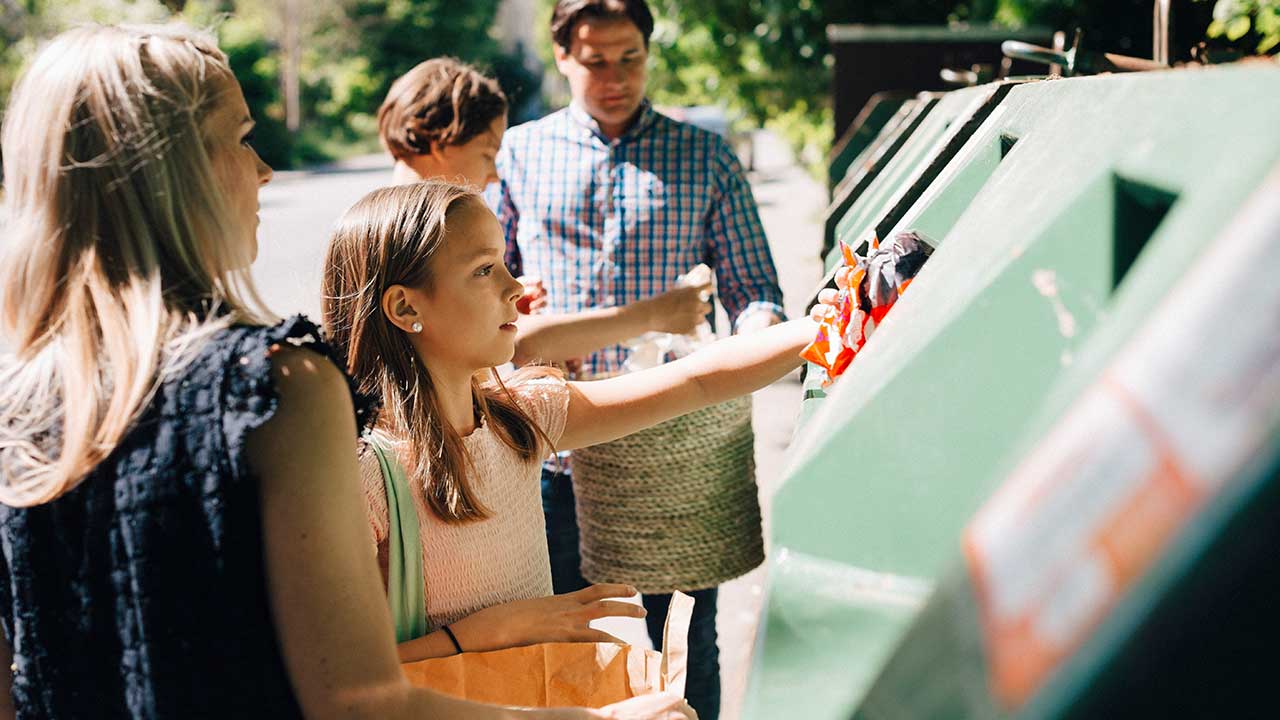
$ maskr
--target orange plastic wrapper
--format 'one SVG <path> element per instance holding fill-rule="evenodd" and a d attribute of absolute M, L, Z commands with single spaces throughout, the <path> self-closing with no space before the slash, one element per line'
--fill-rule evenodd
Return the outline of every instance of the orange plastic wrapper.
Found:
<path fill-rule="evenodd" d="M 581 707 L 598 708 L 642 695 L 663 692 L 684 695 L 687 660 L 687 634 L 694 601 L 687 595 L 678 592 L 673 595 L 665 626 L 663 652 L 616 643 L 547 643 L 480 653 L 468 653 L 403 664 L 402 669 L 411 684 L 460 698 L 496 705 L 527 707 Z"/>
<path fill-rule="evenodd" d="M 867 241 L 868 255 L 863 257 L 847 244 L 841 241 L 843 264 L 836 270 L 835 278 L 838 294 L 834 305 L 823 308 L 815 340 L 800 354 L 802 358 L 823 368 L 826 374 L 823 386 L 828 386 L 846 370 L 933 252 L 933 244 L 922 235 L 911 230 L 894 234 L 887 242 L 881 243 L 873 234 Z"/>

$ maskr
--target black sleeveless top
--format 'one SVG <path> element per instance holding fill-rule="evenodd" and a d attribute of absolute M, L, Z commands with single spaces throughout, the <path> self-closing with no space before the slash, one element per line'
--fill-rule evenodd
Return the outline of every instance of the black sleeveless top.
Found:
<path fill-rule="evenodd" d="M 277 403 L 268 350 L 275 343 L 288 343 L 331 355 L 316 326 L 299 315 L 271 328 L 236 326 L 215 334 L 177 377 L 164 381 L 151 403 L 114 452 L 75 489 L 49 503 L 29 508 L 0 507 L 0 621 L 14 656 L 13 693 L 18 718 L 88 718 L 301 717 L 287 676 L 267 600 L 259 487 L 246 464 L 244 449 L 247 434 L 270 418 Z M 360 428 L 371 413 L 370 402 L 353 394 Z M 308 439 L 298 437 L 294 449 L 306 449 Z"/>

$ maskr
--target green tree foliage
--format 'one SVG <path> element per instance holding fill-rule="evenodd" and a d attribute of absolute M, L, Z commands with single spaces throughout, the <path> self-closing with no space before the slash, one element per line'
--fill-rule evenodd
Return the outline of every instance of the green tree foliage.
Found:
<path fill-rule="evenodd" d="M 440 55 L 455 55 L 496 74 L 517 108 L 537 88 L 537 81 L 517 61 L 505 55 L 491 32 L 499 0 L 318 0 L 294 0 L 293 9 L 286 13 L 287 0 L 239 0 L 219 35 L 248 94 L 253 85 L 251 108 L 268 118 L 268 138 L 259 144 L 277 166 L 319 161 L 348 151 L 376 149 L 376 111 L 393 80 L 421 61 Z M 284 131 L 285 99 L 280 92 L 286 61 L 285 31 L 289 23 L 301 24 L 299 50 L 300 130 L 293 137 Z"/>
<path fill-rule="evenodd" d="M 33 55 L 39 42 L 79 22 L 149 22 L 178 16 L 197 26 L 213 28 L 242 86 L 252 113 L 258 121 L 256 145 L 265 159 L 276 168 L 323 160 L 349 152 L 376 148 L 376 110 L 392 81 L 420 61 L 439 55 L 454 55 L 496 74 L 517 109 L 537 90 L 539 82 L 518 60 L 505 54 L 491 32 L 500 0 L 172 0 L 0 0 L 0 100 L 5 100 L 22 64 Z M 286 99 L 282 90 L 288 58 L 287 30 L 296 31 L 300 126 L 296 134 L 286 130 Z"/>
<path fill-rule="evenodd" d="M 159 0 L 28 0 L 12 1 L 0 0 L 0 102 L 7 102 L 9 92 L 27 58 L 33 55 L 41 41 L 75 24 L 89 22 L 149 22 L 161 20 L 171 13 Z"/>
<path fill-rule="evenodd" d="M 217 24 L 220 45 L 227 55 L 232 69 L 239 81 L 251 113 L 256 121 L 254 146 L 266 163 L 275 168 L 287 168 L 302 160 L 295 153 L 295 138 L 285 127 L 280 85 L 280 63 L 275 46 L 267 37 L 261 21 L 255 18 L 231 14 L 209 18 L 211 22 L 221 20 Z"/>
<path fill-rule="evenodd" d="M 540 82 L 515 58 L 504 54 L 490 32 L 501 0 L 59 0 L 0 0 L 0 101 L 4 100 L 22 62 L 31 55 L 39 41 L 77 22 L 153 21 L 177 13 L 195 24 L 215 28 L 259 122 L 259 149 L 274 166 L 285 167 L 359 149 L 371 149 L 377 106 L 393 79 L 426 57 L 452 54 L 496 74 L 517 109 L 537 94 Z M 1064 30 L 1083 28 L 1085 49 L 1150 56 L 1152 0 L 727 0 L 650 0 L 657 19 L 653 41 L 651 91 L 655 101 L 666 104 L 722 104 L 740 116 L 742 125 L 774 127 L 788 137 L 806 163 L 817 168 L 832 141 L 830 92 L 832 61 L 825 28 L 832 23 L 913 24 L 994 23 L 1013 28 L 1032 25 Z M 1174 0 L 1174 58 L 1181 59 L 1205 34 L 1262 52 L 1274 52 L 1280 44 L 1280 0 Z M 299 132 L 285 130 L 285 99 L 281 89 L 286 68 L 289 27 L 298 32 Z M 555 0 L 540 0 L 542 55 L 551 69 L 550 38 L 546 23 Z"/>
<path fill-rule="evenodd" d="M 1213 13 L 1213 20 L 1208 29 L 1209 38 L 1225 40 L 1230 43 L 1251 46 L 1259 54 L 1280 52 L 1280 0 L 1217 0 Z"/>
<path fill-rule="evenodd" d="M 808 166 L 818 167 L 832 141 L 830 94 L 832 62 L 825 27 L 840 23 L 909 25 L 994 24 L 1012 28 L 1039 26 L 1068 31 L 1083 28 L 1086 49 L 1150 57 L 1152 0 L 853 0 L 649 0 L 656 16 L 651 88 L 655 101 L 685 104 L 720 103 L 738 112 L 752 125 L 773 127 L 787 136 Z M 1185 56 L 1191 46 L 1203 37 L 1208 17 L 1189 0 L 1175 0 L 1175 48 Z M 544 0 L 548 15 L 554 1 Z"/>
<path fill-rule="evenodd" d="M 321 35 L 343 40 L 344 44 L 336 49 L 341 56 L 352 59 L 346 67 L 337 70 L 327 88 L 312 99 L 325 104 L 326 114 L 337 113 L 358 117 L 362 113 L 374 112 L 394 80 L 423 60 L 442 55 L 452 55 L 475 65 L 497 77 L 516 109 L 538 92 L 539 79 L 526 70 L 518 59 L 505 54 L 491 32 L 501 0 L 342 0 L 342 12 L 333 16 L 330 23 L 321 29 Z M 334 55 L 332 51 L 318 55 Z"/>

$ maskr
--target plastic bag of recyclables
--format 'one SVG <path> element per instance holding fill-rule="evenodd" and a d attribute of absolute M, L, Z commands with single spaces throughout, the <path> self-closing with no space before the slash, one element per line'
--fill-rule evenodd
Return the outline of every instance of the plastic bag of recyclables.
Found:
<path fill-rule="evenodd" d="M 689 596 L 678 592 L 673 595 L 665 625 L 662 652 L 618 643 L 596 642 L 544 643 L 487 652 L 469 652 L 405 664 L 401 667 L 411 684 L 469 700 L 499 705 L 526 707 L 582 707 L 599 708 L 635 697 L 657 693 L 684 695 L 687 663 L 687 636 L 694 600 Z"/>
<path fill-rule="evenodd" d="M 686 335 L 658 332 L 647 332 L 622 344 L 630 351 L 624 365 L 625 372 L 633 372 L 659 366 L 667 361 L 668 355 L 677 358 L 683 357 L 716 340 L 716 336 L 709 323 L 704 321 L 697 327 L 693 335 Z M 711 283 L 712 271 L 706 264 L 698 264 L 687 273 L 679 277 L 675 285 L 681 287 L 696 287 Z"/>
<path fill-rule="evenodd" d="M 802 353 L 803 358 L 822 367 L 828 376 L 822 385 L 828 386 L 845 371 L 898 299 L 906 290 L 933 252 L 933 243 L 914 230 L 895 233 L 886 242 L 881 242 L 872 234 L 867 243 L 869 253 L 864 257 L 841 241 L 843 265 L 836 270 L 835 278 L 838 294 L 835 305 L 823 307 L 819 330 L 814 340 Z"/>

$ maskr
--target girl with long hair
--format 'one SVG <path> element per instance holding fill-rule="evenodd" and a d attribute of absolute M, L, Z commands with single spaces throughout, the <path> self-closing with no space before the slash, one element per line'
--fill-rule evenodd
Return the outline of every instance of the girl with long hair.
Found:
<path fill-rule="evenodd" d="M 362 516 L 355 442 L 371 406 L 329 359 L 317 327 L 301 317 L 279 323 L 258 301 L 246 270 L 256 255 L 257 193 L 272 175 L 250 146 L 253 122 L 225 56 L 207 35 L 172 26 L 86 27 L 62 34 L 39 53 L 14 90 L 3 128 L 7 255 L 0 267 L 0 325 L 14 353 L 0 362 L 0 664 L 0 717 L 49 718 L 298 717 L 321 718 L 547 718 L 688 717 L 679 699 L 652 697 L 602 710 L 564 709 L 529 711 L 473 704 L 409 687 L 397 663 L 387 602 L 377 588 L 378 568 L 365 549 L 368 528 Z"/>
<path fill-rule="evenodd" d="M 497 81 L 455 58 L 441 57 L 421 62 L 394 82 L 378 112 L 380 141 L 394 161 L 393 182 L 397 185 L 439 179 L 479 190 L 498 180 L 495 159 L 507 126 L 508 101 Z M 553 363 L 571 370 L 584 354 L 652 331 L 682 333 L 692 332 L 710 310 L 708 286 L 682 287 L 627 306 L 600 308 L 573 314 L 552 314 L 541 310 L 548 302 L 540 279 L 520 277 L 524 295 L 516 302 L 520 317 L 516 324 L 514 364 Z M 538 596 L 488 607 L 456 623 L 457 631 L 469 637 L 471 647 L 486 649 L 555 640 L 612 640 L 610 636 L 589 627 L 589 621 L 608 615 L 637 616 L 645 611 L 634 604 L 612 602 L 613 597 L 636 594 L 630 587 L 611 585 L 590 587 L 555 597 L 542 597 L 540 589 L 519 594 Z M 438 630 L 419 640 L 427 625 L 399 628 L 401 656 L 406 661 L 455 652 L 451 639 Z M 386 501 L 386 492 L 375 483 L 367 487 L 371 522 L 379 538 L 384 577 L 390 584 L 390 558 L 386 536 L 392 509 Z M 560 464 L 554 461 L 544 476 L 544 483 L 555 481 Z M 499 396 L 496 407 L 500 413 L 503 401 Z"/>
<path fill-rule="evenodd" d="M 496 81 L 455 58 L 433 58 L 417 65 L 394 82 L 378 112 L 380 141 L 394 161 L 393 182 L 400 184 L 440 179 L 481 190 L 498 180 L 496 158 L 507 124 L 508 100 Z M 514 363 L 571 363 L 593 351 L 651 332 L 692 333 L 711 311 L 709 285 L 679 287 L 630 305 L 597 308 L 577 313 L 528 312 L 546 305 L 545 292 L 540 279 L 521 277 L 526 294 L 518 305 L 522 315 L 517 323 Z"/>
<path fill-rule="evenodd" d="M 501 612 L 504 603 L 546 601 L 552 590 L 538 480 L 541 463 L 550 453 L 610 441 L 670 418 L 756 390 L 800 365 L 798 353 L 813 336 L 816 325 L 808 318 L 716 343 L 688 357 L 651 370 L 593 382 L 567 382 L 548 368 L 524 368 L 504 382 L 492 368 L 509 361 L 515 350 L 517 309 L 522 289 L 503 264 L 504 240 L 496 219 L 473 190 L 441 181 L 382 188 L 367 195 L 346 212 L 332 236 L 325 260 L 323 316 L 334 345 L 362 392 L 380 396 L 384 408 L 360 462 L 376 549 L 388 583 L 395 568 L 388 558 L 400 548 L 386 518 L 398 516 L 389 497 L 400 474 L 414 511 L 411 524 L 421 543 L 423 627 L 436 632 L 402 636 L 401 657 L 415 657 L 495 646 L 495 640 L 464 625 L 488 608 Z M 488 382 L 476 377 L 488 369 Z"/>

